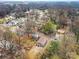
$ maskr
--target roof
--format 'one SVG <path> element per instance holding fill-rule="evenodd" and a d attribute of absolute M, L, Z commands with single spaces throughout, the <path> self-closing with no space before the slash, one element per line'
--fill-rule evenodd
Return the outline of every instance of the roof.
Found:
<path fill-rule="evenodd" d="M 58 29 L 58 31 L 56 32 L 63 34 L 65 33 L 65 30 L 63 29 Z"/>
<path fill-rule="evenodd" d="M 39 36 L 38 33 L 33 33 L 32 36 L 32 38 L 37 39 L 38 39 Z"/>
<path fill-rule="evenodd" d="M 37 42 L 37 44 L 40 44 L 41 46 L 45 46 L 47 42 L 47 39 L 43 38 L 40 38 Z"/>

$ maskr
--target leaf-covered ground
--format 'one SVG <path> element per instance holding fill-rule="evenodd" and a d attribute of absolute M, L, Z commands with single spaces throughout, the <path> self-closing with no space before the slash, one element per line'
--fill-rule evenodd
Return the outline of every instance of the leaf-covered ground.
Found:
<path fill-rule="evenodd" d="M 79 59 L 79 55 L 76 55 L 76 59 Z"/>

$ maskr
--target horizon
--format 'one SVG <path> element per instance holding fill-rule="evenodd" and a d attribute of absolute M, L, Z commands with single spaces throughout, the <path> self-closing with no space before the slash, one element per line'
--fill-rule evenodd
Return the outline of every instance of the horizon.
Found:
<path fill-rule="evenodd" d="M 0 2 L 6 2 L 10 1 L 13 2 L 11 1 L 23 2 L 27 1 L 28 2 L 43 2 L 41 1 L 50 2 L 78 2 L 79 0 L 1 0 Z"/>

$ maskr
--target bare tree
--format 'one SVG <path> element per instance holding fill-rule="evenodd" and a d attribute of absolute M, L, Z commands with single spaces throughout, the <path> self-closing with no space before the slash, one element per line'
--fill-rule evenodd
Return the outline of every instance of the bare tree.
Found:
<path fill-rule="evenodd" d="M 25 22 L 25 33 L 28 34 L 28 38 L 29 36 L 29 34 L 33 33 L 33 29 L 34 29 L 36 25 L 34 21 L 30 20 L 26 21 Z"/>
<path fill-rule="evenodd" d="M 71 35 L 73 34 L 70 35 L 71 34 L 67 35 L 69 34 L 65 34 L 64 37 L 64 38 L 61 43 L 59 51 L 59 55 L 64 59 L 75 59 L 76 51 L 76 44 L 75 37 Z"/>
<path fill-rule="evenodd" d="M 0 53 L 1 54 L 0 58 L 2 59 L 6 59 L 4 58 L 9 59 L 15 59 L 18 54 L 20 58 L 21 54 L 22 56 L 22 51 L 18 49 L 20 48 L 17 47 L 20 47 L 18 44 L 14 43 L 13 36 L 12 32 L 8 30 L 6 30 L 3 34 L 3 38 L 4 39 L 0 40 L 0 49 L 2 49 Z M 18 51 L 19 53 L 17 53 Z M 21 52 L 19 52 L 19 51 L 20 51 Z M 22 58 L 21 57 L 21 59 L 22 59 Z"/>

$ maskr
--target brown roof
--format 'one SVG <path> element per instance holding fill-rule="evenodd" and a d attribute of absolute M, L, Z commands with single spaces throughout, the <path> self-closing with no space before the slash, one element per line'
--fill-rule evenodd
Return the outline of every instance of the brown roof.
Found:
<path fill-rule="evenodd" d="M 58 31 L 57 32 L 62 34 L 66 32 L 65 31 L 64 29 L 58 29 Z"/>
<path fill-rule="evenodd" d="M 39 44 L 43 46 L 47 43 L 47 39 L 45 38 L 40 38 L 37 42 L 37 44 Z"/>

